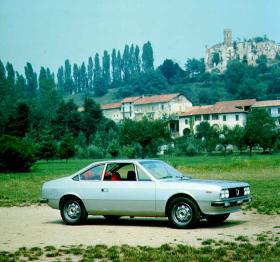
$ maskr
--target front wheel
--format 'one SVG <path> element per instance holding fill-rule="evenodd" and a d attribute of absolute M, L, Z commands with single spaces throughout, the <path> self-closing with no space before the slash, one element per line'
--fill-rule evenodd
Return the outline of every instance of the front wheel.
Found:
<path fill-rule="evenodd" d="M 205 217 L 208 222 L 209 223 L 214 225 L 218 225 L 221 224 L 229 217 L 230 213 L 225 213 L 227 214 L 211 215 L 205 215 Z"/>
<path fill-rule="evenodd" d="M 172 225 L 178 228 L 190 228 L 195 227 L 200 218 L 200 212 L 198 207 L 196 203 L 192 200 L 188 198 L 184 197 L 180 197 L 175 199 L 170 203 L 169 207 L 168 218 Z"/>
<path fill-rule="evenodd" d="M 69 199 L 65 201 L 64 201 L 62 205 L 60 210 L 61 216 L 64 222 L 69 225 L 75 225 L 83 223 L 86 219 L 87 217 L 87 213 L 84 206 L 80 200 L 74 199 Z"/>

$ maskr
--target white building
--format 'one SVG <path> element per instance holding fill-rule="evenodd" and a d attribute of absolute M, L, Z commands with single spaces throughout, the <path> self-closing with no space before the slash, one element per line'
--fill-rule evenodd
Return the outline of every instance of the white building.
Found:
<path fill-rule="evenodd" d="M 105 116 L 117 122 L 126 119 L 131 119 L 140 120 L 145 116 L 151 119 L 159 119 L 165 117 L 169 117 L 173 115 L 177 115 L 182 112 L 184 112 L 187 108 L 192 107 L 192 103 L 184 96 L 178 93 L 173 94 L 167 94 L 151 96 L 146 96 L 130 97 L 124 98 L 121 102 L 117 103 L 109 104 L 104 104 L 100 106 Z"/>
<path fill-rule="evenodd" d="M 277 127 L 280 127 L 280 100 L 269 100 L 265 101 L 258 101 L 251 107 L 260 108 L 265 108 L 270 115 L 275 119 L 275 124 L 276 122 Z"/>
<path fill-rule="evenodd" d="M 231 128 L 237 125 L 241 126 L 245 126 L 248 111 L 250 108 L 256 101 L 255 99 L 250 99 L 248 100 L 239 100 L 222 102 L 218 102 L 214 105 L 200 106 L 195 106 L 186 110 L 185 112 L 180 114 L 179 119 L 179 135 L 183 137 L 184 130 L 187 129 L 192 132 L 195 132 L 196 128 L 201 122 L 206 121 L 211 125 L 220 128 L 225 125 Z"/>

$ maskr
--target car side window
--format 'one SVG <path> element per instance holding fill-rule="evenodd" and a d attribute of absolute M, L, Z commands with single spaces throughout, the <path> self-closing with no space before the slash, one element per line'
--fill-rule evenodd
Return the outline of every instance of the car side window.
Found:
<path fill-rule="evenodd" d="M 97 181 L 101 180 L 101 179 L 105 165 L 106 164 L 100 164 L 102 165 L 98 165 L 91 168 L 81 174 L 80 175 L 80 180 L 93 180 Z"/>
<path fill-rule="evenodd" d="M 131 163 L 111 163 L 113 164 L 108 164 L 104 174 L 104 180 L 107 181 L 137 181 L 137 179 L 135 169 L 135 165 Z"/>
<path fill-rule="evenodd" d="M 139 181 L 151 181 L 150 177 L 149 177 L 141 167 L 137 166 L 136 167 L 138 178 Z"/>

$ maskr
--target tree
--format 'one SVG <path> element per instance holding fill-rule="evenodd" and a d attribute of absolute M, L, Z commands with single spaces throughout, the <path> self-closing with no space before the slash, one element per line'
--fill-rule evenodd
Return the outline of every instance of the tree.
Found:
<path fill-rule="evenodd" d="M 80 72 L 80 85 L 79 92 L 83 92 L 84 93 L 88 91 L 88 79 L 85 63 L 83 62 L 79 70 Z"/>
<path fill-rule="evenodd" d="M 25 71 L 26 83 L 27 91 L 27 95 L 29 98 L 33 98 L 36 97 L 37 91 L 38 86 L 37 75 L 33 70 L 32 65 L 29 63 L 27 63 L 24 69 Z"/>
<path fill-rule="evenodd" d="M 93 91 L 93 67 L 94 69 L 93 62 L 91 55 L 88 60 L 87 73 L 88 71 L 88 89 L 89 91 Z"/>
<path fill-rule="evenodd" d="M 219 142 L 223 145 L 224 149 L 224 155 L 226 155 L 226 150 L 228 145 L 230 144 L 231 140 L 231 130 L 225 125 L 223 125 L 223 126 L 219 133 Z"/>
<path fill-rule="evenodd" d="M 154 155 L 157 153 L 159 146 L 171 140 L 170 131 L 167 126 L 167 122 L 160 120 L 149 120 L 145 118 L 139 121 L 135 121 L 128 119 L 124 120 L 120 127 L 120 143 L 122 146 L 136 144 L 134 143 L 139 143 L 143 149 L 143 153 L 142 157 L 149 155 Z"/>
<path fill-rule="evenodd" d="M 44 159 L 47 161 L 55 157 L 57 152 L 57 149 L 55 141 L 53 135 L 51 135 L 50 131 L 43 130 L 40 135 L 39 149 L 38 152 L 40 159 Z"/>
<path fill-rule="evenodd" d="M 72 94 L 73 92 L 73 85 L 72 74 L 71 70 L 72 72 L 70 61 L 67 59 L 66 61 L 65 59 L 64 76 L 64 89 L 66 94 Z"/>
<path fill-rule="evenodd" d="M 175 83 L 179 82 L 182 77 L 184 76 L 184 72 L 177 63 L 175 63 L 170 59 L 165 59 L 162 65 L 159 66 L 158 69 L 167 80 L 169 84 Z"/>
<path fill-rule="evenodd" d="M 27 103 L 23 102 L 21 102 L 16 106 L 16 110 L 15 113 L 10 115 L 9 118 L 8 122 L 5 129 L 5 133 L 11 135 L 20 137 L 24 137 L 28 130 L 30 126 L 30 109 Z"/>
<path fill-rule="evenodd" d="M 95 96 L 101 96 L 105 94 L 106 94 L 107 91 L 105 86 L 104 85 L 103 79 L 102 76 L 102 72 L 100 64 L 99 54 L 97 53 L 96 52 L 94 63 L 94 92 Z"/>
<path fill-rule="evenodd" d="M 208 152 L 210 152 L 214 150 L 216 145 L 218 141 L 218 133 L 216 129 L 207 122 L 205 120 L 198 125 L 196 127 L 196 137 L 202 140 L 203 144 Z"/>
<path fill-rule="evenodd" d="M 272 117 L 263 109 L 253 108 L 251 112 L 248 115 L 244 133 L 244 140 L 245 144 L 249 147 L 250 153 L 250 157 L 252 154 L 252 150 L 254 146 L 258 144 L 263 147 L 264 151 L 268 148 L 272 148 L 276 141 L 276 138 L 275 123 Z"/>
<path fill-rule="evenodd" d="M 95 101 L 89 98 L 85 98 L 84 103 L 84 110 L 82 113 L 82 118 L 81 127 L 87 139 L 88 142 L 90 137 L 90 136 L 95 134 L 98 125 L 101 121 L 103 119 L 102 112 L 99 105 L 94 102 Z"/>
<path fill-rule="evenodd" d="M 140 54 L 140 50 L 138 45 L 136 45 L 134 53 L 135 59 L 135 66 L 134 64 L 136 74 L 140 74 L 141 70 L 141 63 Z"/>
<path fill-rule="evenodd" d="M 78 135 L 81 130 L 81 115 L 78 111 L 78 107 L 77 106 L 74 102 L 73 100 L 66 101 L 68 102 L 63 101 L 60 103 L 56 111 L 55 117 L 52 121 L 52 127 L 54 134 L 57 139 L 63 136 L 67 130 L 72 133 L 75 137 L 78 136 Z"/>
<path fill-rule="evenodd" d="M 62 66 L 60 67 L 59 68 L 57 74 L 57 78 L 58 88 L 63 95 L 64 89 L 65 80 L 64 77 L 64 71 Z"/>
<path fill-rule="evenodd" d="M 74 62 L 73 69 L 73 81 L 74 89 L 74 93 L 80 93 L 80 73 L 78 65 L 75 63 Z"/>
<path fill-rule="evenodd" d="M 154 64 L 153 66 L 154 61 L 153 54 L 153 49 L 151 44 L 149 41 L 143 45 L 142 58 L 142 67 L 144 72 L 148 72 L 152 70 L 154 70 Z"/>
<path fill-rule="evenodd" d="M 107 152 L 114 158 L 118 155 L 120 146 L 118 141 L 117 139 L 113 139 L 109 145 L 107 149 Z"/>
<path fill-rule="evenodd" d="M 266 55 L 261 55 L 257 58 L 256 62 L 258 66 L 258 71 L 259 69 L 260 73 L 265 73 L 267 70 L 267 59 Z"/>
<path fill-rule="evenodd" d="M 1 60 L 0 61 L 0 80 L 2 80 L 6 79 L 6 71 L 4 66 Z"/>
<path fill-rule="evenodd" d="M 46 68 L 42 67 L 41 68 L 39 76 L 39 97 L 40 101 L 39 108 L 40 108 L 43 115 L 47 120 L 47 121 L 51 121 L 54 117 L 59 101 L 59 96 L 57 91 L 55 82 L 49 69 L 44 69 Z"/>
<path fill-rule="evenodd" d="M 17 172 L 22 172 L 29 171 L 31 167 L 35 162 L 36 160 L 34 156 L 34 150 L 33 145 L 17 137 L 12 136 L 8 135 L 4 135 L 0 137 L 0 172 L 12 171 Z"/>
<path fill-rule="evenodd" d="M 237 146 L 240 151 L 241 152 L 244 146 L 244 128 L 238 125 L 237 125 L 232 129 L 230 131 L 230 143 L 236 146 Z"/>
<path fill-rule="evenodd" d="M 7 79 L 11 84 L 13 87 L 15 84 L 15 72 L 13 67 L 11 63 L 7 62 L 6 68 L 7 74 Z"/>
<path fill-rule="evenodd" d="M 106 49 L 103 54 L 102 65 L 102 76 L 104 84 L 104 85 L 106 88 L 107 89 L 111 82 L 110 69 L 110 56 Z"/>
<path fill-rule="evenodd" d="M 191 59 L 187 59 L 187 61 L 185 65 L 185 68 L 188 75 L 192 78 L 196 76 L 205 72 L 205 67 L 204 60 L 202 57 L 200 60 L 193 58 Z"/>
<path fill-rule="evenodd" d="M 73 157 L 75 153 L 75 148 L 73 136 L 71 133 L 67 132 L 66 132 L 62 139 L 62 140 L 60 144 L 59 151 L 59 155 L 61 159 L 65 159 L 66 161 L 67 162 L 69 158 Z"/>
<path fill-rule="evenodd" d="M 130 46 L 126 45 L 125 46 L 122 59 L 122 63 L 123 79 L 124 83 L 128 83 L 130 79 L 130 74 L 129 59 L 130 61 L 129 57 L 130 53 L 129 55 L 129 47 Z"/>

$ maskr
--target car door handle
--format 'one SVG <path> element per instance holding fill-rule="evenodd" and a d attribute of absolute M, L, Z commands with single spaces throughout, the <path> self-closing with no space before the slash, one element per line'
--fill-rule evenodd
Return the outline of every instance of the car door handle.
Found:
<path fill-rule="evenodd" d="M 102 187 L 101 192 L 109 192 L 108 188 L 103 188 Z"/>

